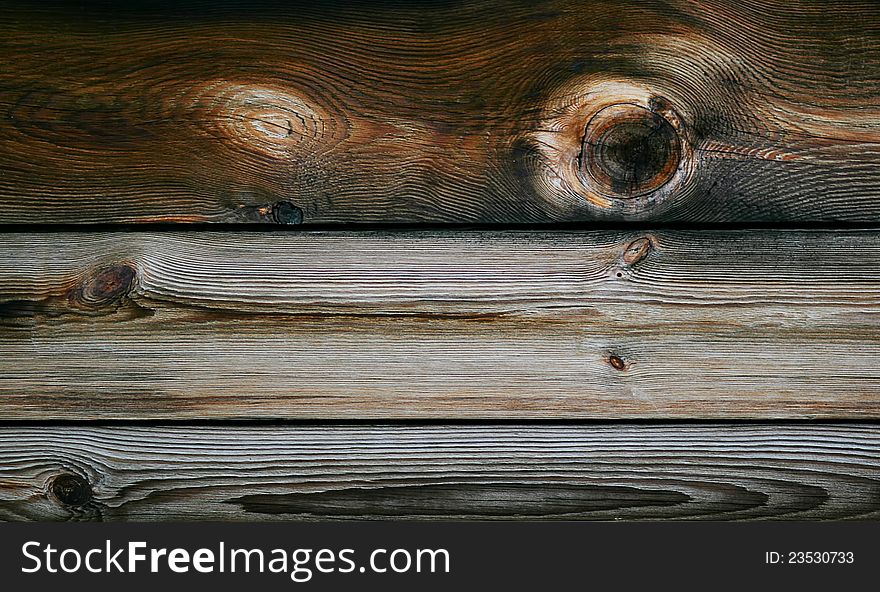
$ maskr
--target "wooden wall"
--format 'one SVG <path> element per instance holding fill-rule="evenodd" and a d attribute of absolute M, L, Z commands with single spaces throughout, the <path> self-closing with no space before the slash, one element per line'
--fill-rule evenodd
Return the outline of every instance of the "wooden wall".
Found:
<path fill-rule="evenodd" d="M 880 512 L 880 7 L 875 1 L 630 0 L 154 1 L 24 1 L 0 7 L 0 520 L 79 520 L 439 518 L 877 519 Z"/>

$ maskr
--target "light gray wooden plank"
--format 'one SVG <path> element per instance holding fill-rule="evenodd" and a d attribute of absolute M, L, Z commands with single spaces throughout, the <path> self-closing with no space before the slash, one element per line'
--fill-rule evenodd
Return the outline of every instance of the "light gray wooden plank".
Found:
<path fill-rule="evenodd" d="M 875 231 L 756 231 L 574 232 L 202 233 L 45 233 L 0 235 L 0 419 L 177 418 L 418 418 L 880 417 L 880 235 Z"/>
<path fill-rule="evenodd" d="M 880 518 L 880 432 L 875 425 L 623 425 L 571 426 L 287 426 L 139 427 L 29 426 L 0 428 L 0 520 L 244 520 L 380 518 L 719 519 L 803 519 Z"/>

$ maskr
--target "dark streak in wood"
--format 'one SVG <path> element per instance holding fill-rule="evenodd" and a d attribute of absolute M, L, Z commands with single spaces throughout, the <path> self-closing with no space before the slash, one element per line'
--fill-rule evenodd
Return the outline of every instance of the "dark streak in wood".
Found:
<path fill-rule="evenodd" d="M 546 518 L 602 511 L 625 510 L 629 508 L 651 506 L 672 506 L 686 504 L 690 498 L 681 492 L 621 487 L 551 483 L 533 484 L 494 482 L 429 485 L 411 485 L 378 489 L 370 488 L 347 489 L 339 491 L 301 494 L 253 494 L 230 500 L 231 504 L 238 504 L 244 512 L 271 515 L 289 514 L 322 515 L 330 517 L 349 517 L 363 515 L 378 517 L 394 517 L 402 515 L 417 517 L 472 515 L 484 518 Z"/>

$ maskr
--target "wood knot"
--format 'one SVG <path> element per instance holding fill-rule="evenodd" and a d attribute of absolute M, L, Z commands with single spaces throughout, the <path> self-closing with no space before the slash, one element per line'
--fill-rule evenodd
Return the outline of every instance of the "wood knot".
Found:
<path fill-rule="evenodd" d="M 580 158 L 580 167 L 582 174 L 589 178 L 599 191 L 624 199 L 632 198 L 654 192 L 672 179 L 678 169 L 682 156 L 682 145 L 675 127 L 660 113 L 636 104 L 615 104 L 601 110 L 592 117 L 585 127 Z"/>
<path fill-rule="evenodd" d="M 611 220 L 642 220 L 666 214 L 696 194 L 700 159 L 695 158 L 691 130 L 682 114 L 662 93 L 662 87 L 650 87 L 636 81 L 619 80 L 589 81 L 577 77 L 545 99 L 542 116 L 534 128 L 524 135 L 517 163 L 542 198 L 568 211 L 573 208 L 592 218 Z"/>
<path fill-rule="evenodd" d="M 54 477 L 49 484 L 49 491 L 53 497 L 65 506 L 76 507 L 82 506 L 89 502 L 93 496 L 93 492 L 91 486 L 88 481 L 79 475 L 68 473 L 64 473 Z"/>
<path fill-rule="evenodd" d="M 627 365 L 625 361 L 620 357 L 612 353 L 608 358 L 608 362 L 615 370 L 622 371 L 626 369 Z"/>
<path fill-rule="evenodd" d="M 287 201 L 280 201 L 273 204 L 271 211 L 271 216 L 273 221 L 279 224 L 287 224 L 295 225 L 303 223 L 303 210 Z"/>
<path fill-rule="evenodd" d="M 130 292 L 134 284 L 137 275 L 135 270 L 130 264 L 121 263 L 101 269 L 84 280 L 72 296 L 77 303 L 90 307 L 99 307 L 108 305 L 121 298 Z"/>
<path fill-rule="evenodd" d="M 641 237 L 630 243 L 625 250 L 623 256 L 623 260 L 625 264 L 632 266 L 643 260 L 653 250 L 653 244 L 650 238 L 646 237 Z"/>
<path fill-rule="evenodd" d="M 302 209 L 287 201 L 279 201 L 272 204 L 257 206 L 243 207 L 244 212 L 256 212 L 256 217 L 257 221 L 277 224 L 294 225 L 303 223 L 303 213 Z"/>

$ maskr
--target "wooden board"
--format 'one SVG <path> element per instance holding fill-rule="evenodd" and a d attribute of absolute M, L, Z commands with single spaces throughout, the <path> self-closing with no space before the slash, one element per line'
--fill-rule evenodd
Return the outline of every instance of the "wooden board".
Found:
<path fill-rule="evenodd" d="M 0 419 L 367 418 L 880 418 L 880 232 L 868 231 L 802 231 L 526 232 L 276 233 L 68 233 L 8 234 L 0 236 Z"/>
<path fill-rule="evenodd" d="M 702 519 L 803 519 L 880 518 L 880 433 L 875 425 L 765 425 L 459 426 L 441 427 L 413 426 L 163 427 L 5 427 L 0 430 L 0 519 L 83 520 L 252 520 L 378 518 L 581 519 L 653 518 Z"/>
<path fill-rule="evenodd" d="M 255 222 L 288 223 L 391 222 L 520 223 L 592 220 L 717 221 L 880 221 L 880 4 L 872 0 L 838 2 L 737 0 L 495 0 L 361 2 L 197 0 L 117 4 L 26 0 L 0 6 L 0 223 L 189 222 Z"/>
<path fill-rule="evenodd" d="M 110 4 L 97 0 L 21 0 L 0 7 L 0 520 L 562 519 L 880 519 L 880 127 L 880 3 L 873 0 L 763 2 L 759 0 L 149 0 Z M 195 226 L 201 222 L 306 225 L 306 232 Z"/>

